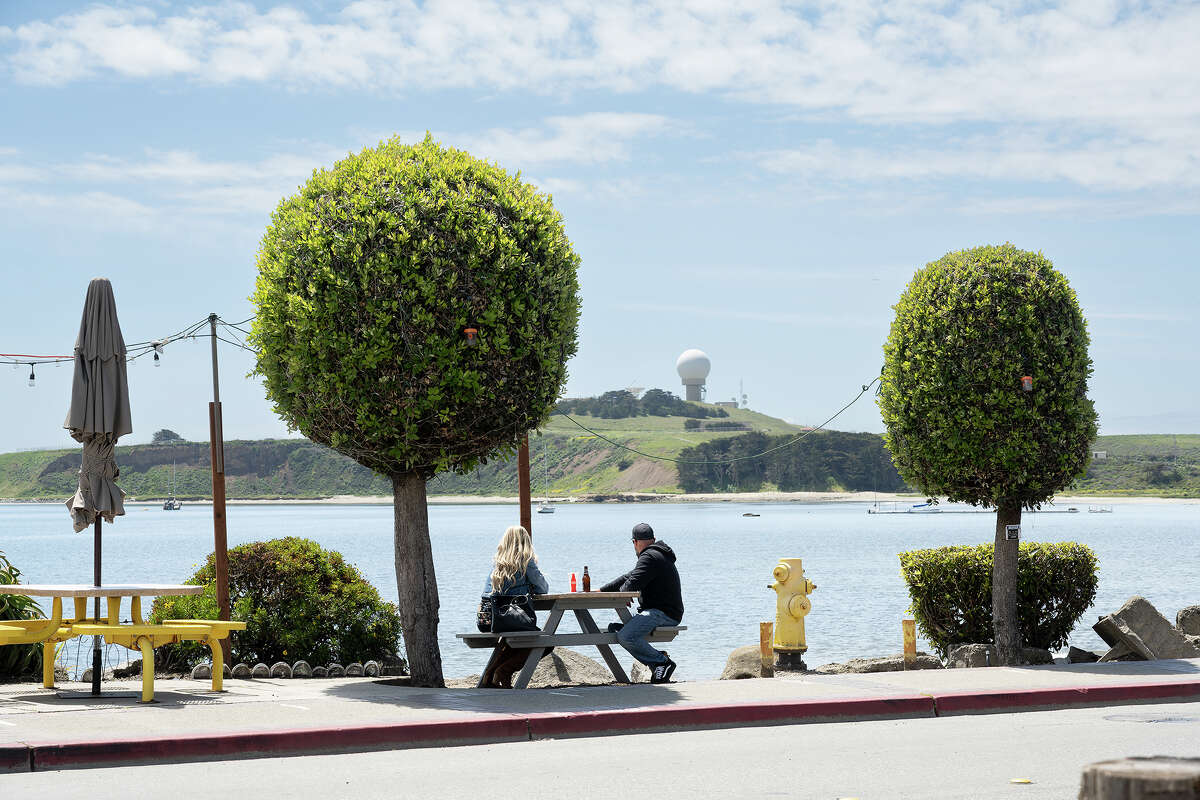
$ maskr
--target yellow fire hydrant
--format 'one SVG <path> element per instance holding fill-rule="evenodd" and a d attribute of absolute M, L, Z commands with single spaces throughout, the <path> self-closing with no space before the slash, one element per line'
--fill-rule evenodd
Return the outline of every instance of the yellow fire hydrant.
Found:
<path fill-rule="evenodd" d="M 813 607 L 808 595 L 817 588 L 803 573 L 802 558 L 782 558 L 773 571 L 774 582 L 767 587 L 777 591 L 777 610 L 773 646 L 779 668 L 805 670 L 803 655 L 807 649 L 804 618 Z"/>

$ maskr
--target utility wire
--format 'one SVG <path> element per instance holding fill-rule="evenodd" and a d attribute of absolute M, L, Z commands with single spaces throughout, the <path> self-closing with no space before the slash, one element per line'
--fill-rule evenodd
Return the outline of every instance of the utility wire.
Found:
<path fill-rule="evenodd" d="M 611 439 L 589 428 L 564 412 L 556 412 L 587 432 L 614 446 L 648 458 L 681 464 L 700 465 L 719 465 L 759 458 L 789 447 L 797 443 L 813 433 L 823 429 L 860 399 L 880 378 L 876 377 L 870 383 L 863 385 L 859 394 L 825 421 L 785 443 L 756 454 L 721 460 L 686 460 L 650 454 L 627 446 Z"/>

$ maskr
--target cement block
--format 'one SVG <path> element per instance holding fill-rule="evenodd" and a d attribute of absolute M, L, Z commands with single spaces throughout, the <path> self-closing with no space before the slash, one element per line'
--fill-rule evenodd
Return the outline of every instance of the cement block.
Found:
<path fill-rule="evenodd" d="M 1166 619 L 1143 596 L 1133 596 L 1116 612 L 1100 619 L 1093 628 L 1113 649 L 1101 660 L 1112 661 L 1121 653 L 1130 652 L 1148 660 L 1167 658 L 1191 658 L 1200 657 L 1200 649 Z"/>

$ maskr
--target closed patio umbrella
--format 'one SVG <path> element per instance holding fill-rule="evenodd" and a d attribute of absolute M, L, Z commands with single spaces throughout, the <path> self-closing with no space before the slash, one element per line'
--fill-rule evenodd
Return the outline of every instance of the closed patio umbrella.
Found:
<path fill-rule="evenodd" d="M 119 323 L 111 284 L 106 278 L 95 278 L 89 284 L 74 354 L 74 373 L 70 406 L 64 425 L 74 439 L 84 445 L 77 491 L 67 503 L 75 531 L 81 531 L 90 525 L 94 527 L 94 585 L 101 585 L 101 535 L 102 519 L 112 523 L 116 516 L 124 515 L 124 493 L 115 482 L 120 473 L 114 458 L 114 447 L 119 437 L 132 432 L 126 365 L 126 351 Z M 101 669 L 98 637 L 94 643 L 92 693 L 98 695 Z M 98 597 L 95 602 L 95 617 L 100 617 Z"/>

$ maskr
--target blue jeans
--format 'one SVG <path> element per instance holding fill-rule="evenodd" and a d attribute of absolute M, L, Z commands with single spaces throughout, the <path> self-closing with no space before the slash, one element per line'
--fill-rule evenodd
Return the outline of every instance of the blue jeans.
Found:
<path fill-rule="evenodd" d="M 646 639 L 654 628 L 676 626 L 680 623 L 672 619 L 658 609 L 645 609 L 626 622 L 617 634 L 618 641 L 636 660 L 649 667 L 664 663 L 668 660 L 665 654 L 650 646 Z"/>

